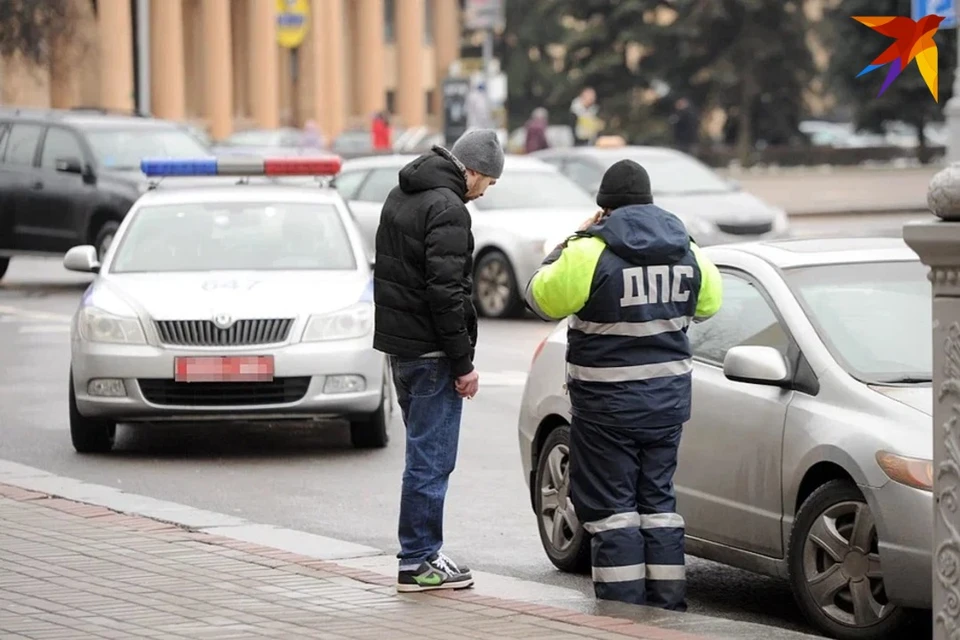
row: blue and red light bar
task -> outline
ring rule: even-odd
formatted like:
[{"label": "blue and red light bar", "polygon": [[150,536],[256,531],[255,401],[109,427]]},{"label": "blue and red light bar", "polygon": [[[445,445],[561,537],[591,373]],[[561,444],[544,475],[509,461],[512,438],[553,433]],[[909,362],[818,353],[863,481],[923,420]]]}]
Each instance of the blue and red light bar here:
[{"label": "blue and red light bar", "polygon": [[141,160],[141,171],[148,177],[189,177],[218,176],[222,177],[241,176],[334,176],[338,174],[342,165],[341,157],[335,156],[310,158],[294,157],[266,158],[235,156],[185,159],[146,158]]}]

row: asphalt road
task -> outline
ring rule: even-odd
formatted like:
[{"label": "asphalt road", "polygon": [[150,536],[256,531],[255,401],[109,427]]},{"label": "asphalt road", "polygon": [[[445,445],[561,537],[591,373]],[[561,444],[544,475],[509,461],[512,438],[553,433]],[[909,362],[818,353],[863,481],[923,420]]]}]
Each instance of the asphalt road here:
[{"label": "asphalt road", "polygon": [[[65,272],[55,259],[16,259],[0,287],[0,457],[69,477],[116,487],[125,491],[244,517],[251,521],[298,529],[370,545],[391,553],[396,549],[395,533],[403,455],[402,426],[397,413],[388,449],[370,452],[352,451],[344,426],[333,423],[324,430],[254,428],[119,430],[117,451],[110,456],[82,457],[75,454],[69,442],[67,415],[67,380],[69,361],[68,319],[90,277]],[[588,578],[558,573],[543,555],[520,466],[517,445],[516,420],[525,373],[535,346],[551,327],[536,320],[481,321],[478,356],[482,390],[465,408],[458,469],[452,478],[446,512],[447,552],[478,569],[592,592]],[[740,619],[810,632],[800,616],[786,583],[691,558],[689,574],[690,612]],[[896,236],[904,221],[924,217],[915,215],[841,219],[798,219],[795,230],[804,236],[854,231]]]}]

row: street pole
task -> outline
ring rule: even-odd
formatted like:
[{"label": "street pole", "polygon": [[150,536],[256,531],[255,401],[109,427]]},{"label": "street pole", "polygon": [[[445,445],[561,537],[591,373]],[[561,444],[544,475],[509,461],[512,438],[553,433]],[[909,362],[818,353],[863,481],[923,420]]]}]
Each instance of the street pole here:
[{"label": "street pole", "polygon": [[484,32],[484,38],[482,48],[483,74],[485,91],[486,110],[489,121],[485,126],[495,128],[493,120],[493,112],[491,96],[492,65],[493,59],[493,29],[487,28]]},{"label": "street pole", "polygon": [[150,33],[149,22],[150,0],[137,0],[136,10],[137,16],[136,32],[137,36],[137,94],[139,99],[136,107],[138,112],[144,114],[150,113],[151,107],[150,84]]}]

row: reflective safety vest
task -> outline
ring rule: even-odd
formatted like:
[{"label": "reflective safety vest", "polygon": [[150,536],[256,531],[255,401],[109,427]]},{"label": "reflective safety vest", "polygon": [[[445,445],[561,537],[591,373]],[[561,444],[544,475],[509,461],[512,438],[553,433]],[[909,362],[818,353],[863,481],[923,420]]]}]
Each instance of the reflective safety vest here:
[{"label": "reflective safety vest", "polygon": [[692,356],[686,329],[693,320],[707,318],[719,310],[723,293],[719,272],[693,242],[679,218],[653,205],[637,205],[621,208],[550,256],[530,281],[525,296],[528,306],[543,319],[557,319],[568,316],[567,381],[574,416],[611,427],[630,426],[660,427],[684,423],[690,418]]}]

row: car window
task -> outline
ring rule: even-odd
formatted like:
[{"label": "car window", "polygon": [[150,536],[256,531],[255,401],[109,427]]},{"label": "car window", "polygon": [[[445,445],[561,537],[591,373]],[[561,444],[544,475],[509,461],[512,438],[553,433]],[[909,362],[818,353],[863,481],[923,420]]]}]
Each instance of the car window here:
[{"label": "car window", "polygon": [[587,212],[596,211],[596,205],[589,193],[561,173],[551,170],[530,170],[516,171],[505,170],[496,184],[488,188],[482,197],[473,202],[479,210],[575,208],[580,206]]},{"label": "car window", "polygon": [[695,158],[681,154],[672,154],[668,156],[634,151],[607,155],[603,156],[607,168],[623,158],[634,160],[645,168],[650,178],[652,193],[655,198],[659,195],[697,195],[727,193],[735,191],[735,187],[717,174],[712,169]]},{"label": "car window", "polygon": [[331,204],[295,203],[232,203],[198,203],[145,206],[135,213],[120,241],[110,271],[116,273],[151,272],[184,272],[238,270],[268,271],[291,270],[356,270],[357,266],[353,246],[338,209]]},{"label": "car window", "polygon": [[27,166],[33,166],[36,149],[43,127],[39,125],[29,124],[14,124],[9,133],[4,161],[8,164]]},{"label": "car window", "polygon": [[381,203],[385,201],[390,191],[399,184],[399,179],[398,175],[399,171],[396,167],[387,169],[376,169],[370,172],[369,176],[354,199],[361,201]]},{"label": "car window", "polygon": [[87,132],[87,138],[99,163],[105,168],[120,170],[139,170],[142,158],[201,158],[210,156],[211,152],[194,137],[178,127],[139,127],[128,129],[112,128],[94,129]]},{"label": "car window", "polygon": [[569,159],[564,169],[565,174],[584,188],[592,192],[598,189],[604,172],[602,169],[592,164],[576,159]]},{"label": "car window", "polygon": [[345,200],[351,200],[355,199],[358,188],[368,172],[363,170],[359,170],[340,173],[336,178],[334,184],[336,189]]},{"label": "car window", "polygon": [[775,348],[786,358],[790,344],[790,339],[767,300],[753,283],[741,276],[726,272],[722,274],[723,284],[723,303],[720,310],[710,319],[690,325],[688,333],[693,353],[696,357],[718,364],[722,363],[728,350],[736,346],[767,346]]},{"label": "car window", "polygon": [[60,159],[73,158],[83,162],[83,153],[76,135],[65,129],[58,127],[49,128],[45,137],[41,154],[41,167],[52,170],[56,170],[56,161]]}]

